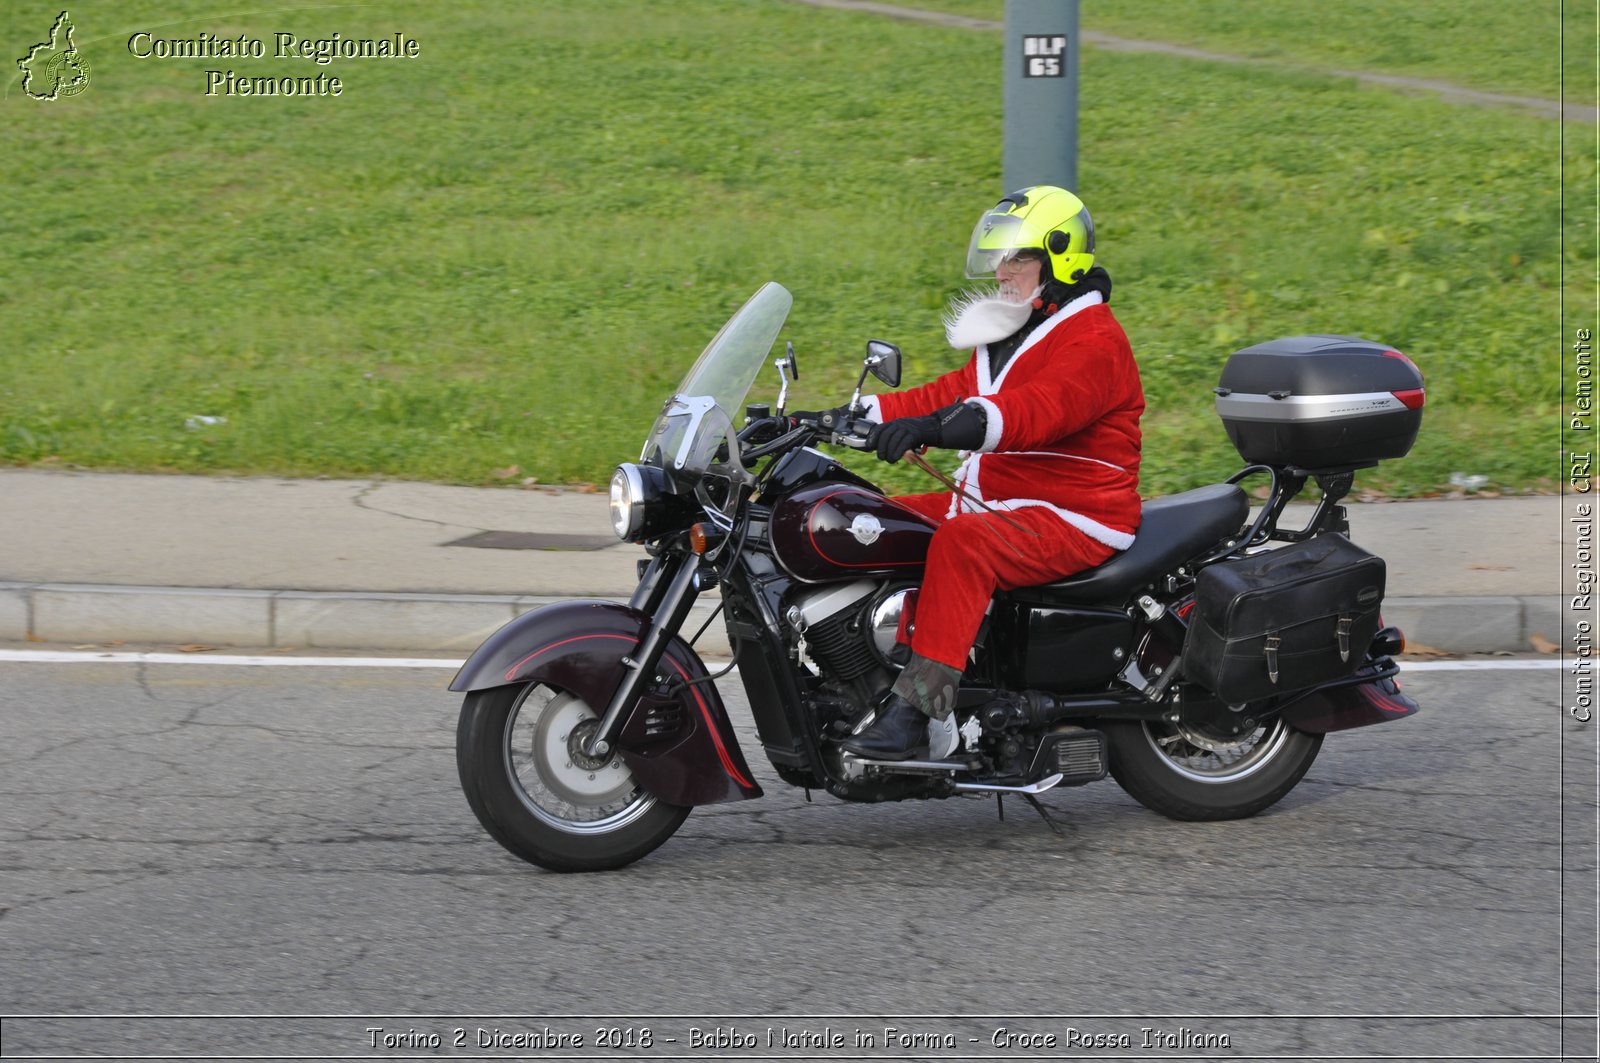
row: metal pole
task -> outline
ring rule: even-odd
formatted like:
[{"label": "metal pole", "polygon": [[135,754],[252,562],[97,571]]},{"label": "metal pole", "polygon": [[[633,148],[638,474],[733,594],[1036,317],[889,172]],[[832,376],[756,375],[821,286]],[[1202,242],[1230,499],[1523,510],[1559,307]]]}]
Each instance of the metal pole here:
[{"label": "metal pole", "polygon": [[1079,42],[1079,0],[1006,0],[1004,43],[1004,113],[1003,192],[1041,183],[1057,185],[1078,193],[1077,166],[1077,133]]}]

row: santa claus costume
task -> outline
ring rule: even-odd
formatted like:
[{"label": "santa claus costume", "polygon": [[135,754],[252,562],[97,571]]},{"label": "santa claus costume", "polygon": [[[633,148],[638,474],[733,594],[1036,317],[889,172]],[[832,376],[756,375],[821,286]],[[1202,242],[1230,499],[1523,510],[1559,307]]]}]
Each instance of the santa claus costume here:
[{"label": "santa claus costume", "polygon": [[[983,443],[967,455],[954,477],[960,491],[900,496],[895,500],[938,522],[919,599],[913,652],[953,668],[963,668],[993,592],[1045,583],[1093,567],[1131,545],[1139,522],[1140,416],[1145,405],[1138,371],[1128,340],[1099,290],[1072,299],[1031,329],[997,374],[993,373],[988,345],[978,347],[966,365],[919,388],[868,398],[868,418],[880,422],[925,415],[960,401],[980,406],[988,418]],[[983,509],[1005,512],[1005,519]]]},{"label": "santa claus costume", "polygon": [[[965,365],[922,386],[865,400],[878,455],[893,462],[909,447],[927,444],[965,447],[954,491],[902,496],[894,499],[936,523],[916,610],[911,657],[874,720],[843,746],[860,756],[904,760],[926,749],[926,717],[945,718],[953,708],[960,677],[994,592],[1053,581],[1099,564],[1132,544],[1141,515],[1138,480],[1143,392],[1129,341],[1109,308],[1110,277],[1093,263],[1093,228],[1086,208],[1070,193],[1046,185],[1015,192],[980,219],[968,256],[968,276],[994,271],[1002,292],[960,303],[946,323],[951,342],[983,335]],[[1031,300],[1010,289],[1020,277],[1033,286]]]}]

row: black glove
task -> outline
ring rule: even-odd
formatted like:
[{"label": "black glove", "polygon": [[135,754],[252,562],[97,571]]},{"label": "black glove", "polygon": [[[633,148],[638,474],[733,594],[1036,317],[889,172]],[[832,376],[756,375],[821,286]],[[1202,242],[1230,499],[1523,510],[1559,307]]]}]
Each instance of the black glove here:
[{"label": "black glove", "polygon": [[983,408],[975,404],[957,403],[925,416],[901,418],[877,426],[869,436],[867,442],[881,460],[892,463],[900,460],[907,451],[929,445],[950,448],[971,448],[981,445],[987,429],[987,415]]},{"label": "black glove", "polygon": [[875,450],[879,459],[891,463],[900,461],[906,452],[937,442],[940,434],[940,425],[936,415],[900,418],[875,426],[867,438],[868,447]]}]

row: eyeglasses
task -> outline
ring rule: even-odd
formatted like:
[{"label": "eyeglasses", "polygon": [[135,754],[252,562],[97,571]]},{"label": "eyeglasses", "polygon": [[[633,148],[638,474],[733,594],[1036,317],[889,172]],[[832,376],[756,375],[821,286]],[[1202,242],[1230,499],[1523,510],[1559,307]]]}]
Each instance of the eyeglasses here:
[{"label": "eyeglasses", "polygon": [[1030,250],[1024,250],[1015,253],[998,263],[996,267],[997,272],[1002,271],[1015,272],[1030,264],[1042,265],[1045,259],[1041,253]]}]

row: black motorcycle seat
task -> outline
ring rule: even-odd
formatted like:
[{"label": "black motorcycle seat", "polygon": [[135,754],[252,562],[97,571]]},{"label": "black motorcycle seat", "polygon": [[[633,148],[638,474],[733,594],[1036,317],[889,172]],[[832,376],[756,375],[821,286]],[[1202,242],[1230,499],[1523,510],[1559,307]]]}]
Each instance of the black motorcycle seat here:
[{"label": "black motorcycle seat", "polygon": [[1241,532],[1249,510],[1247,495],[1237,484],[1215,484],[1143,503],[1141,522],[1131,547],[1096,567],[1052,583],[1010,591],[1012,598],[1040,604],[1066,606],[1121,605],[1134,591],[1229,536]]}]

